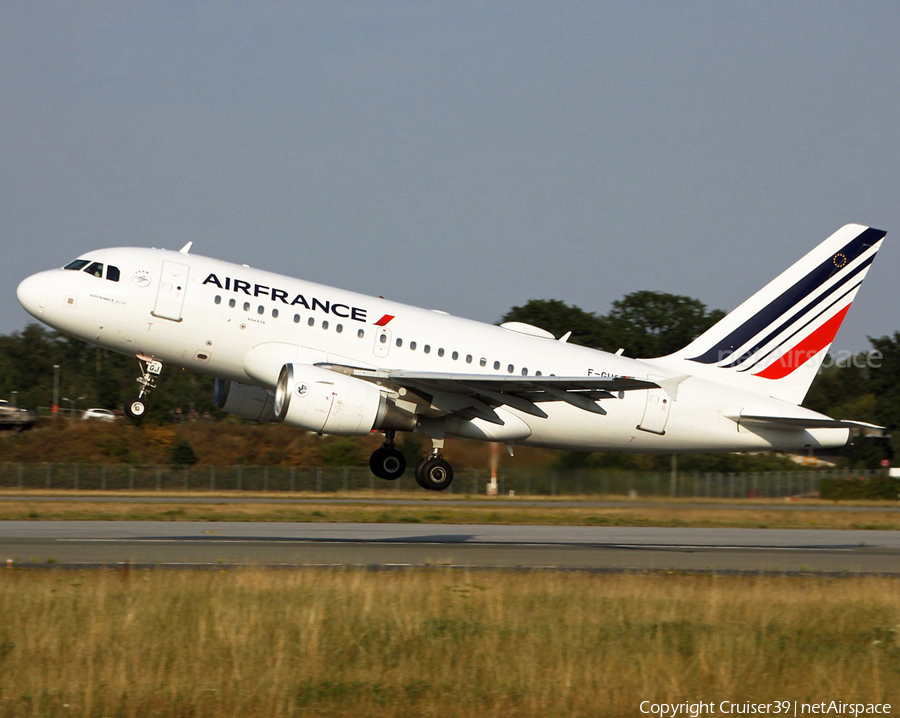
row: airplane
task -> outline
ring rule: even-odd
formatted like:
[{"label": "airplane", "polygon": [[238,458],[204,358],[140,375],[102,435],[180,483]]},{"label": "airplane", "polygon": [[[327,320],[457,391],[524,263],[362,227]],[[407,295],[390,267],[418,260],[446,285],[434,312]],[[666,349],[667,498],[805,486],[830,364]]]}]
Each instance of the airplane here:
[{"label": "airplane", "polygon": [[507,444],[572,450],[647,453],[784,451],[801,453],[847,445],[853,428],[872,425],[828,417],[800,406],[887,233],[869,227],[848,223],[682,349],[668,356],[638,359],[570,344],[541,328],[518,322],[491,325],[189,253],[192,241],[178,251],[142,248],[114,248],[85,252],[64,267],[26,277],[17,288],[18,301],[33,317],[57,330],[106,349],[137,357],[141,369],[138,395],[124,405],[130,418],[141,417],[165,364],[215,376],[215,403],[224,411],[261,422],[276,421],[321,434],[356,435],[384,432],[384,443],[370,455],[370,470],[381,479],[396,480],[406,471],[406,458],[395,445],[396,432],[420,431],[431,439],[432,449],[415,467],[416,481],[426,490],[445,490],[453,480],[453,466],[442,456],[447,436]]}]

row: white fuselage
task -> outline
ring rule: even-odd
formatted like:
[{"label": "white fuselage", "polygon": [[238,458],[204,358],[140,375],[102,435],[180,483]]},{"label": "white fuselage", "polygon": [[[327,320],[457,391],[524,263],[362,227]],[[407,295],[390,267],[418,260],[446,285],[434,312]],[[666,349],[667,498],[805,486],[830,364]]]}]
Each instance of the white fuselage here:
[{"label": "white fuselage", "polygon": [[119,269],[119,281],[71,270],[50,270],[25,279],[19,289],[20,300],[30,313],[53,328],[116,352],[148,355],[175,366],[273,390],[285,362],[338,364],[356,367],[486,375],[626,376],[659,382],[664,388],[625,392],[599,403],[607,414],[593,414],[561,400],[541,403],[546,419],[503,406],[496,411],[506,419],[503,427],[476,419],[461,430],[448,423],[448,432],[513,443],[577,450],[647,452],[796,450],[844,445],[849,437],[848,429],[748,429],[732,418],[741,414],[822,416],[771,397],[691,375],[661,359],[636,360],[520,332],[195,255],[156,249],[116,248],[90,252],[80,257]]}]

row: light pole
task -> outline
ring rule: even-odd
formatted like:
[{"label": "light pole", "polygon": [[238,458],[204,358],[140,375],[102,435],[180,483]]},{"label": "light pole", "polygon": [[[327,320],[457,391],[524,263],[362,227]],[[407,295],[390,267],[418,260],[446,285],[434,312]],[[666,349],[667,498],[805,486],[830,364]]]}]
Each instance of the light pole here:
[{"label": "light pole", "polygon": [[11,393],[10,403],[11,403],[13,407],[17,407],[17,397],[18,391],[14,390]]},{"label": "light pole", "polygon": [[53,364],[54,372],[54,380],[53,401],[51,411],[54,416],[59,416],[59,364]]}]

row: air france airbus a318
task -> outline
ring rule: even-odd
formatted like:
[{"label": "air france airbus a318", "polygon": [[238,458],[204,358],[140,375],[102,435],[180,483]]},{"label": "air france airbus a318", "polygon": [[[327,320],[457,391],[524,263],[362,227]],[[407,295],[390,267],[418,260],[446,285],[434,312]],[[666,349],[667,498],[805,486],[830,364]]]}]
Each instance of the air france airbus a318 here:
[{"label": "air france airbus a318", "polygon": [[276,421],[323,434],[358,435],[384,431],[385,443],[371,455],[370,469],[382,479],[395,480],[406,470],[406,459],[394,444],[395,431],[421,431],[432,439],[433,450],[416,465],[415,476],[422,488],[441,491],[450,485],[454,471],[442,455],[446,436],[573,450],[644,453],[782,451],[799,452],[844,446],[857,422],[836,420],[799,406],[881,245],[885,232],[851,223],[843,227],[680,351],[659,358],[635,359],[569,344],[540,328],[517,322],[494,326],[188,253],[191,242],[178,252],[143,248],[110,248],[85,253],[64,267],[29,276],[18,286],[18,300],[31,315],[55,329],[107,349],[136,356],[141,366],[138,395],[124,406],[133,418],[146,412],[146,398],[165,364],[216,376],[215,401],[222,410],[259,421]]}]

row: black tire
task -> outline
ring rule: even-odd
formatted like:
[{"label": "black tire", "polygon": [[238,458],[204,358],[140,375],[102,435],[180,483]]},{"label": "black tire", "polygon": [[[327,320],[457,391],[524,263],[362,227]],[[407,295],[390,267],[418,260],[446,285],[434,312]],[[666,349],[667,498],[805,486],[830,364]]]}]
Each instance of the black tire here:
[{"label": "black tire", "polygon": [[430,490],[428,485],[424,482],[423,475],[423,468],[430,459],[431,458],[427,457],[419,461],[416,466],[414,473],[417,484],[422,488],[426,490]]},{"label": "black tire", "polygon": [[389,480],[395,480],[401,477],[406,469],[406,460],[402,453],[395,449],[390,449],[382,447],[373,452],[370,458],[369,463],[370,469],[374,475],[382,479]]},{"label": "black tire", "polygon": [[416,468],[416,479],[420,486],[428,490],[438,491],[442,491],[449,487],[453,479],[453,470],[451,465],[445,460],[441,458],[428,458],[419,463]]},{"label": "black tire", "polygon": [[124,410],[127,416],[133,419],[140,419],[147,413],[147,402],[140,398],[136,399],[130,400],[125,403]]}]

